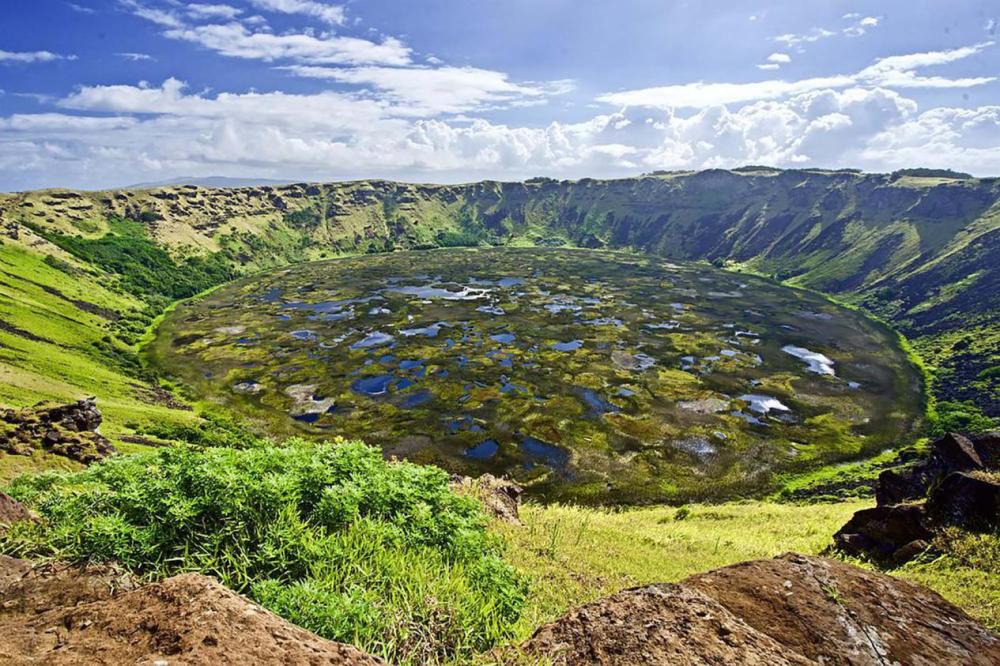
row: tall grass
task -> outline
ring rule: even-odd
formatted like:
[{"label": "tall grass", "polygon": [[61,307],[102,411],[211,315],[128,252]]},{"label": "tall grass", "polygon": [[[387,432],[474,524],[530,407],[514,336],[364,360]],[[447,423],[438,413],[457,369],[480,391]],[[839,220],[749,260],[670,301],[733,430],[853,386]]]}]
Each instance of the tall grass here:
[{"label": "tall grass", "polygon": [[434,663],[486,650],[510,635],[525,603],[525,583],[502,559],[503,541],[486,530],[488,522],[476,501],[451,492],[447,474],[438,468],[384,461],[379,450],[354,441],[320,445],[291,440],[283,446],[265,445],[244,449],[178,447],[109,460],[78,473],[53,473],[15,480],[9,493],[32,506],[44,518],[39,524],[18,524],[0,539],[0,551],[22,557],[53,557],[77,561],[116,560],[135,572],[153,579],[189,570],[212,575],[290,620],[331,639],[353,643],[397,663]]}]

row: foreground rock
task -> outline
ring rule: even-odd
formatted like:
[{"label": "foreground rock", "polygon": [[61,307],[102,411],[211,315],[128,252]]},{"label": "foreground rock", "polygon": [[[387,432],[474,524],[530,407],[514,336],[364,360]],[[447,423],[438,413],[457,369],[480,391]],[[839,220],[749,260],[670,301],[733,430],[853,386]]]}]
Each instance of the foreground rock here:
[{"label": "foreground rock", "polygon": [[97,431],[102,422],[102,417],[94,398],[87,398],[71,404],[23,409],[9,409],[0,411],[0,451],[17,455],[30,455],[38,449],[86,464],[100,460],[116,451],[111,443]]},{"label": "foreground rock", "polygon": [[1000,639],[937,594],[898,579],[823,558],[788,554],[774,559],[742,563],[689,578],[679,585],[656,585],[628,590],[576,609],[563,618],[540,628],[522,648],[530,655],[559,664],[734,664],[940,664],[987,665],[1000,663]]},{"label": "foreground rock", "polygon": [[130,576],[113,567],[78,568],[64,565],[38,569],[21,560],[0,557],[0,663],[14,665],[138,664],[201,665],[285,664],[298,665],[375,665],[383,662],[352,647],[324,640],[278,617],[202,575],[185,574],[139,588]]},{"label": "foreground rock", "polygon": [[932,444],[929,455],[922,459],[908,462],[880,474],[876,489],[877,507],[857,512],[834,536],[836,546],[847,553],[899,565],[926,550],[938,530],[946,526],[956,526],[968,529],[992,529],[1000,525],[1000,434],[992,433],[970,438],[950,432]]},{"label": "foreground rock", "polygon": [[906,581],[825,558],[788,554],[773,559],[745,562],[689,578],[684,584],[705,593],[758,631],[765,633],[792,651],[821,664],[1000,664],[1000,639],[935,592]]},{"label": "foreground rock", "polygon": [[798,655],[787,651],[781,644],[751,627],[707,596],[695,590],[675,585],[652,585],[627,590],[576,609],[561,619],[540,628],[524,646],[526,652],[541,659],[551,659],[554,664],[726,664],[732,665],[769,664],[780,666],[812,663]]}]

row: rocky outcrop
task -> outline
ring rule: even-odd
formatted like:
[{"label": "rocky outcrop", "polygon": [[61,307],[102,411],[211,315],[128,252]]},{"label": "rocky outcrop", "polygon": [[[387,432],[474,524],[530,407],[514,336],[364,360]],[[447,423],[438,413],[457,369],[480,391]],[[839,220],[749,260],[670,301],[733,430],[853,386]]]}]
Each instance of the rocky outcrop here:
[{"label": "rocky outcrop", "polygon": [[850,554],[867,557],[879,561],[900,564],[923,552],[933,540],[936,531],[945,526],[957,526],[969,529],[988,529],[1000,525],[1000,437],[995,433],[971,437],[950,433],[933,442],[928,457],[907,463],[880,473],[876,489],[876,507],[859,511],[836,533],[834,540],[837,548]]},{"label": "rocky outcrop", "polygon": [[180,665],[366,665],[383,664],[381,660],[347,645],[325,640],[291,624],[203,575],[185,574],[140,587],[130,576],[113,567],[80,567],[58,565],[36,568],[21,560],[0,558],[0,663],[16,666],[32,664],[71,665],[165,664]]},{"label": "rocky outcrop", "polygon": [[103,419],[94,398],[88,398],[70,404],[51,406],[40,406],[28,409],[9,409],[0,411],[0,451],[17,455],[30,455],[38,449],[86,464],[100,460],[116,451],[111,443],[97,431]]},{"label": "rocky outcrop", "polygon": [[777,558],[741,563],[692,577],[677,585],[655,585],[632,589],[586,605],[539,629],[522,648],[531,657],[550,660],[556,664],[822,664],[826,665],[909,664],[989,665],[1000,661],[1000,639],[934,592],[895,578],[824,558],[787,554]]},{"label": "rocky outcrop", "polygon": [[501,521],[520,526],[519,511],[521,497],[524,491],[523,487],[508,479],[497,477],[491,474],[485,474],[479,477],[467,477],[459,475],[452,475],[450,485],[455,492],[472,496],[479,500],[488,515]]}]

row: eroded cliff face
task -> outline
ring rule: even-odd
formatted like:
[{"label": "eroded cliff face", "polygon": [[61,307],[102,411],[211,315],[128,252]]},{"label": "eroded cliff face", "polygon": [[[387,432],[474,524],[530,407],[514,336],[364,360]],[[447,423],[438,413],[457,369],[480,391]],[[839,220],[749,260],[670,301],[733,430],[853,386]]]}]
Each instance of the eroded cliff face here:
[{"label": "eroded cliff face", "polygon": [[0,197],[0,224],[10,241],[46,244],[35,232],[100,236],[108,231],[107,219],[118,217],[141,222],[153,238],[178,256],[219,252],[239,270],[249,271],[290,262],[352,253],[453,245],[525,243],[634,249],[679,259],[702,259],[772,275],[791,284],[813,288],[856,303],[886,319],[916,341],[918,348],[940,369],[937,388],[942,397],[975,400],[990,414],[1000,414],[996,372],[1000,342],[1000,179],[945,178],[814,170],[745,169],[664,174],[619,180],[558,181],[538,178],[521,183],[483,182],[450,186],[406,184],[382,181],[213,189],[190,186],[106,192],[39,191]]}]

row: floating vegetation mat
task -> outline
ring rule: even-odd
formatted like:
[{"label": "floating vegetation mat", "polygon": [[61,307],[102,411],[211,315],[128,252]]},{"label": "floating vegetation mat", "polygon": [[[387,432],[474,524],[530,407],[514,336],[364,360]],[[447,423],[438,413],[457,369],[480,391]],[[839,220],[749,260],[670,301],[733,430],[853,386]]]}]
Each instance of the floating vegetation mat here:
[{"label": "floating vegetation mat", "polygon": [[776,472],[802,470],[883,448],[906,434],[920,420],[921,379],[888,329],[812,294],[700,264],[678,264],[630,254],[560,249],[452,249],[371,256],[307,264],[238,282],[176,309],[163,323],[151,351],[152,359],[203,397],[232,407],[278,435],[361,437],[392,455],[440,465],[454,472],[506,474],[524,483],[539,497],[601,504],[731,497],[768,489]]}]

